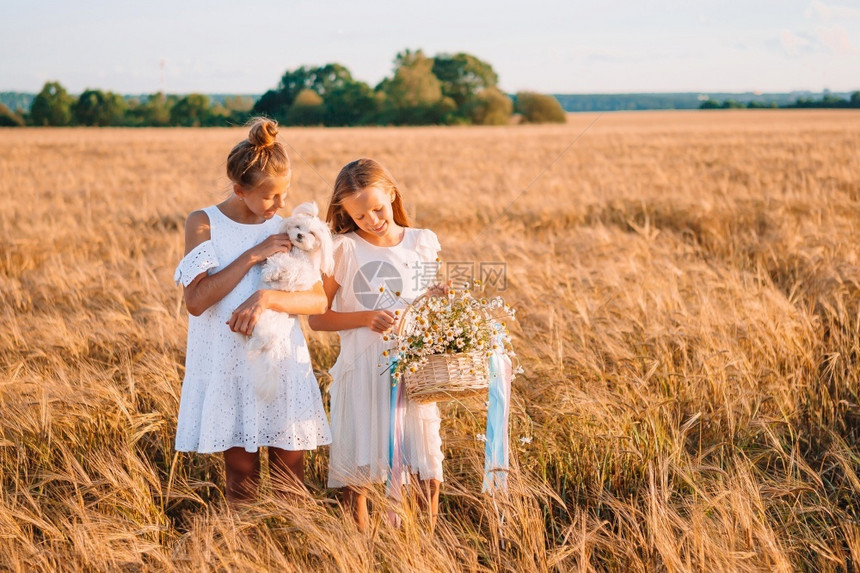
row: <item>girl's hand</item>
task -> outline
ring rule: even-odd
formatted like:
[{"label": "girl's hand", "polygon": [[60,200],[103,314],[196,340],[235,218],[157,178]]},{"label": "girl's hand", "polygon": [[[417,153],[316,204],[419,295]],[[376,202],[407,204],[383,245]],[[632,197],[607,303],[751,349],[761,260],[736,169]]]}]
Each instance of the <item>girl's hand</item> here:
[{"label": "girl's hand", "polygon": [[395,315],[391,311],[385,310],[376,310],[374,311],[368,311],[367,323],[366,326],[375,332],[382,334],[391,331],[395,324]]},{"label": "girl's hand", "polygon": [[268,237],[255,246],[248,250],[247,253],[254,264],[265,261],[265,259],[274,254],[280,252],[290,252],[292,245],[287,234],[275,234]]},{"label": "girl's hand", "polygon": [[263,311],[268,308],[268,300],[265,291],[260,290],[251,295],[247,300],[234,310],[230,318],[226,323],[232,331],[249,336],[251,335],[258,320]]},{"label": "girl's hand", "polygon": [[448,285],[438,284],[438,283],[431,286],[427,289],[427,295],[431,297],[447,297],[449,290]]}]

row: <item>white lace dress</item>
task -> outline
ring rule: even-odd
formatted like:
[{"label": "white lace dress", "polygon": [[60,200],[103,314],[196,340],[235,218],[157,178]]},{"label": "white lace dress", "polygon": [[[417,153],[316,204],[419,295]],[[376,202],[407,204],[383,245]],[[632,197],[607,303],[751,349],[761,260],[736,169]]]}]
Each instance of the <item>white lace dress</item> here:
[{"label": "white lace dress", "polygon": [[[383,341],[382,335],[364,327],[339,332],[341,347],[337,361],[331,369],[332,378],[330,407],[332,434],[328,485],[332,487],[355,486],[384,482],[389,473],[389,422],[391,385],[387,367],[388,361],[381,353],[392,345]],[[400,245],[389,247],[374,246],[353,232],[336,237],[334,278],[340,286],[333,300],[332,309],[341,313],[378,309],[402,309],[430,286],[440,245],[435,234],[428,230],[407,228]],[[443,480],[439,409],[435,403],[419,404],[406,400],[403,452],[408,469],[423,479]]]},{"label": "white lace dress", "polygon": [[[219,452],[237,446],[254,453],[261,445],[289,450],[309,450],[330,442],[331,437],[317,381],[313,373],[309,353],[299,320],[293,316],[290,329],[283,331],[282,344],[289,345],[288,357],[281,366],[277,397],[269,403],[256,396],[245,349],[247,337],[231,331],[226,323],[233,311],[259,288],[260,265],[255,265],[231,292],[197,317],[189,316],[185,377],[182,386],[175,447],[178,451]],[[212,274],[225,267],[250,248],[276,232],[281,218],[277,216],[260,224],[241,224],[227,217],[214,205],[203,210],[209,217],[211,237],[186,255],[177,268],[174,280],[186,286],[203,271]]]}]

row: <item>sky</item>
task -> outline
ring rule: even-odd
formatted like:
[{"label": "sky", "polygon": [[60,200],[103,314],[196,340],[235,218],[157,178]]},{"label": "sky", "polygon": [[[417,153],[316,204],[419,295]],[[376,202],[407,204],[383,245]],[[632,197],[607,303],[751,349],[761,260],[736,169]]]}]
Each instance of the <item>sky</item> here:
[{"label": "sky", "polygon": [[156,91],[260,94],[275,87],[284,71],[303,65],[341,64],[372,87],[391,73],[394,56],[403,49],[423,49],[426,54],[468,52],[491,64],[498,74],[500,88],[508,92],[527,90],[549,93],[709,92],[855,91],[860,88],[860,0],[833,2],[786,0],[666,0],[472,1],[293,0],[243,1],[199,0],[93,1],[0,0],[0,91],[38,92],[45,81],[58,80],[73,94],[92,87],[131,95]]}]

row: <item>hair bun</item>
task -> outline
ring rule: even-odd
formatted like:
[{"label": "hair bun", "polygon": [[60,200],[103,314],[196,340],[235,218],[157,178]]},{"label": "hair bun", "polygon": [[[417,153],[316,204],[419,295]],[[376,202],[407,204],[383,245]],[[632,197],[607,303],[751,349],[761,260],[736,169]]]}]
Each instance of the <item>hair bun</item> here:
[{"label": "hair bun", "polygon": [[268,119],[260,118],[254,122],[251,126],[248,138],[249,142],[255,147],[260,148],[269,148],[274,146],[276,142],[276,137],[278,133],[278,125],[276,121]]}]

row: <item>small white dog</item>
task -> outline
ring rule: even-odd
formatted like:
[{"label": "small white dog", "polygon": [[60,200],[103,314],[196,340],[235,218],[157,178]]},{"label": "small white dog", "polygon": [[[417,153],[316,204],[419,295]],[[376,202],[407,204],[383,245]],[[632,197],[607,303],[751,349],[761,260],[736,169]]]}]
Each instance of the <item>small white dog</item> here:
[{"label": "small white dog", "polygon": [[[261,281],[262,288],[293,292],[307,290],[321,280],[321,273],[331,275],[334,267],[332,237],[328,226],[318,218],[319,211],[315,201],[298,205],[279,227],[279,233],[287,233],[292,245],[291,251],[278,253],[268,257],[262,268]],[[295,317],[288,314],[266,309],[261,315],[246,346],[255,379],[255,386],[258,396],[267,401],[274,399],[277,393],[280,364],[289,350],[289,345],[275,343],[290,332]]]}]

